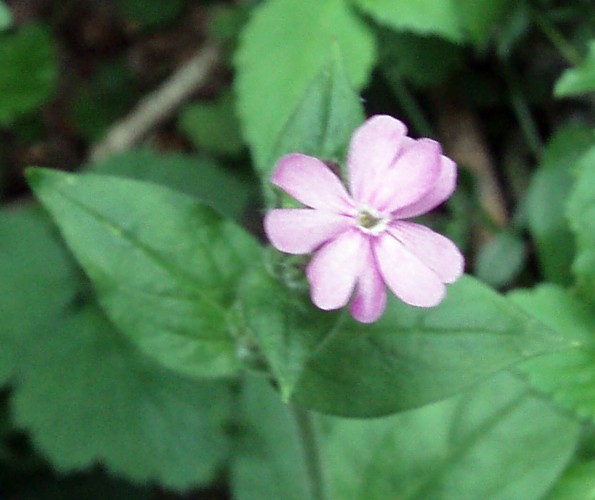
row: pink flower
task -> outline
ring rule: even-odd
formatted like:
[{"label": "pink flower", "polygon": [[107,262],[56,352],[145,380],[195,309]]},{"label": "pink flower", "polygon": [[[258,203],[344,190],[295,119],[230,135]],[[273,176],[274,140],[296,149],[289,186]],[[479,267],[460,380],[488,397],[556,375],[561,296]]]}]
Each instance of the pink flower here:
[{"label": "pink flower", "polygon": [[450,197],[456,185],[456,164],[441,153],[440,144],[430,139],[415,140],[406,136],[407,129],[402,122],[386,115],[378,115],[371,118],[355,131],[351,141],[348,158],[349,194],[338,177],[320,159],[296,153],[281,158],[272,176],[272,182],[309,208],[273,209],[267,213],[264,223],[267,236],[278,250],[291,254],[306,254],[316,252],[306,271],[314,304],[324,310],[342,308],[352,298],[350,310],[356,320],[366,323],[375,322],[384,312],[387,297],[385,285],[406,304],[422,307],[432,307],[440,303],[446,294],[445,284],[455,282],[463,273],[464,259],[457,247],[448,239],[424,226],[405,220],[429,212]]}]

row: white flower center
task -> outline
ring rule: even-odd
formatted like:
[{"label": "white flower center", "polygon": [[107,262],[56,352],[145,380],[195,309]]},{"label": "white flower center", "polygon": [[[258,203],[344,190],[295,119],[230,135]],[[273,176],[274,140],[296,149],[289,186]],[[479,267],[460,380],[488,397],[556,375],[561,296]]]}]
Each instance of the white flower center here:
[{"label": "white flower center", "polygon": [[357,216],[357,221],[359,229],[365,233],[374,235],[378,235],[385,230],[389,222],[389,218],[382,216],[379,212],[372,208],[367,206],[360,209]]}]

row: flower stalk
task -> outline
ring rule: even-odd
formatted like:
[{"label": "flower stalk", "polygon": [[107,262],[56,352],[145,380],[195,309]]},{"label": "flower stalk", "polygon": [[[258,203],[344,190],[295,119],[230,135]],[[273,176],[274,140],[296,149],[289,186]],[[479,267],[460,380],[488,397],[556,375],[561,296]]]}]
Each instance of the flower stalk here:
[{"label": "flower stalk", "polygon": [[290,409],[297,427],[300,442],[303,448],[306,469],[310,485],[313,500],[325,500],[325,496],[319,447],[316,437],[316,431],[311,412],[306,409],[291,404]]}]

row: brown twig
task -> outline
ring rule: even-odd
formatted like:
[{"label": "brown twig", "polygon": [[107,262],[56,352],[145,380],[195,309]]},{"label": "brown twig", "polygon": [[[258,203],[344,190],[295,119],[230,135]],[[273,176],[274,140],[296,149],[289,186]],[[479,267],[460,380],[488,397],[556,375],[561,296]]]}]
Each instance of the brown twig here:
[{"label": "brown twig", "polygon": [[509,218],[504,195],[497,180],[493,160],[483,135],[477,116],[468,108],[461,103],[456,103],[443,96],[435,98],[435,108],[438,112],[437,121],[438,133],[446,151],[459,165],[465,167],[472,172],[478,183],[480,202],[484,211],[498,227],[505,227]]},{"label": "brown twig", "polygon": [[201,49],[183,66],[173,74],[157,89],[143,98],[128,116],[113,125],[107,132],[103,139],[96,144],[92,149],[89,156],[92,161],[97,161],[118,152],[124,151],[139,143],[157,124],[170,117],[179,107],[188,98],[207,81],[219,59],[219,49],[213,45],[207,45]]}]

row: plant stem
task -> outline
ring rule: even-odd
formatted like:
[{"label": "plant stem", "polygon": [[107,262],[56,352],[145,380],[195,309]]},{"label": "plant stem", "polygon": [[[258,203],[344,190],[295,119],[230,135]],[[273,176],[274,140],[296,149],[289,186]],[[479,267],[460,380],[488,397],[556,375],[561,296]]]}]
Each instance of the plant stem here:
[{"label": "plant stem", "polygon": [[543,144],[536,124],[526,100],[520,88],[517,80],[509,64],[505,61],[503,64],[504,75],[509,89],[510,97],[513,109],[527,143],[534,155],[538,159],[540,158]]},{"label": "plant stem", "polygon": [[567,41],[554,24],[547,19],[547,17],[535,9],[531,9],[530,12],[532,19],[546,37],[556,48],[570,65],[579,65],[582,61],[582,57],[578,51],[569,43]]},{"label": "plant stem", "polygon": [[302,444],[305,457],[305,463],[309,480],[310,482],[313,500],[323,500],[325,499],[320,458],[316,437],[316,432],[310,411],[292,404],[290,408],[297,426],[301,444]]},{"label": "plant stem", "polygon": [[392,75],[389,79],[396,97],[403,108],[415,130],[421,135],[427,137],[435,137],[436,135],[433,129],[416,99],[405,83],[400,75]]}]

